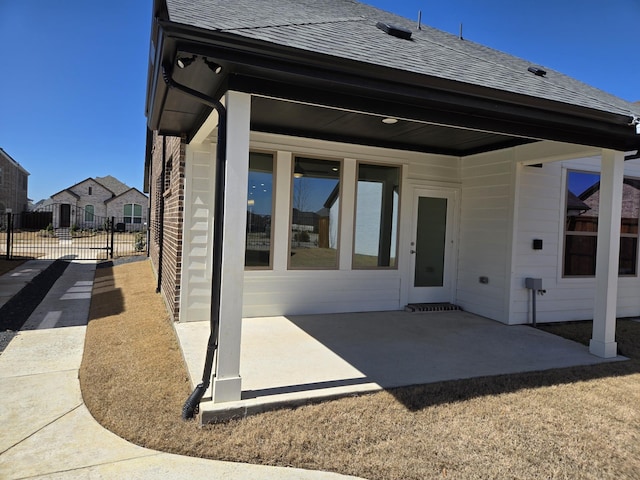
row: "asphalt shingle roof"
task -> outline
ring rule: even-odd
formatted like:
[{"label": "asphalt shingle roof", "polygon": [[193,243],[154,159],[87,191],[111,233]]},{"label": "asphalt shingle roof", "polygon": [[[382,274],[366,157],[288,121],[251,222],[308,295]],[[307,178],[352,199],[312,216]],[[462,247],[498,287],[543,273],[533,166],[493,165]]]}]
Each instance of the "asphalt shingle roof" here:
[{"label": "asphalt shingle roof", "polygon": [[[352,0],[167,0],[169,19],[173,22],[322,54],[495,89],[622,115],[639,114],[638,106],[551,69],[458,37],[425,25],[420,30],[416,30],[416,22]],[[413,35],[411,40],[404,40],[388,35],[375,26],[380,21],[411,29]],[[544,78],[526,71],[531,66],[539,66],[548,72]]]},{"label": "asphalt shingle roof", "polygon": [[111,191],[116,195],[120,195],[125,192],[131,188],[114,177],[110,175],[103,177],[95,177],[95,181],[96,181]]}]

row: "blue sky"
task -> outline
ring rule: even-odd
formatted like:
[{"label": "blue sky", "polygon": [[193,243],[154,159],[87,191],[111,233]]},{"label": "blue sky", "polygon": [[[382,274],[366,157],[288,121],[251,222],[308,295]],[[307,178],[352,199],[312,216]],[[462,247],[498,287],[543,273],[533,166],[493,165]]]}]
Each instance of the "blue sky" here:
[{"label": "blue sky", "polygon": [[[142,189],[146,122],[144,114],[151,6],[151,0],[0,0],[0,53],[4,61],[0,77],[0,146],[30,172],[29,197],[37,201],[88,177],[112,175],[129,185]],[[405,1],[371,0],[371,4],[416,20],[418,10],[422,10],[422,22],[457,35],[461,22],[465,38],[557,70],[630,101],[640,100],[640,39],[640,0],[475,0]]]}]

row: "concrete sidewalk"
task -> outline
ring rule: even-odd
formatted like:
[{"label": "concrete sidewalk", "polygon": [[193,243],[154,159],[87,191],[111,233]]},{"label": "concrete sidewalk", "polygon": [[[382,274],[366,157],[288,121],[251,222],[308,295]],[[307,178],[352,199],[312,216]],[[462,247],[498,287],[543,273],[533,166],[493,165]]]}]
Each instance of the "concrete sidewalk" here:
[{"label": "concrete sidewalk", "polygon": [[[67,479],[87,478],[150,479],[176,478],[207,479],[213,478],[236,479],[330,479],[353,478],[330,473],[206,460],[158,452],[133,445],[101,427],[84,406],[78,380],[78,372],[81,361],[96,263],[73,263],[69,266],[0,357],[0,479],[46,478]],[[11,272],[2,277],[23,279],[27,274],[11,277]],[[28,262],[21,266],[23,270],[36,268]]]}]

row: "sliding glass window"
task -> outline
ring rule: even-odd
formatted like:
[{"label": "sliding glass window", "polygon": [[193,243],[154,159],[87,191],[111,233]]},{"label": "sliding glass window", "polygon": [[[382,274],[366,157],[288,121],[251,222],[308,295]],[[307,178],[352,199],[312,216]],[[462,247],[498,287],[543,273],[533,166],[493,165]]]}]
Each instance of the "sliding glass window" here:
[{"label": "sliding glass window", "polygon": [[353,259],[353,268],[393,268],[397,266],[397,234],[399,198],[400,168],[389,166],[358,164],[358,171]]},{"label": "sliding glass window", "polygon": [[272,247],[271,235],[273,200],[273,181],[274,173],[273,154],[250,152],[249,159],[248,194],[247,205],[246,234],[245,267],[260,268],[267,268],[271,267]]},{"label": "sliding glass window", "polygon": [[294,160],[293,177],[292,208],[290,224],[290,238],[289,267],[295,269],[316,268],[331,269],[338,267],[338,228],[340,212],[340,185],[341,165],[340,161],[332,161],[298,157]]}]

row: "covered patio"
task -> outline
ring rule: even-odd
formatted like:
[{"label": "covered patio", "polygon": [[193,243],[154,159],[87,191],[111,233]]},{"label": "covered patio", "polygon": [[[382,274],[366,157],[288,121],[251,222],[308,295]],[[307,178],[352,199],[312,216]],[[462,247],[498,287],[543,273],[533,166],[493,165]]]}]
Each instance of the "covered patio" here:
[{"label": "covered patio", "polygon": [[[241,400],[214,404],[208,391],[200,406],[202,423],[235,416],[243,416],[283,406],[303,404],[307,401],[329,399],[398,387],[452,380],[588,365],[625,359],[619,356],[605,360],[590,354],[587,347],[526,325],[510,326],[462,311],[431,312],[415,313],[394,311],[322,315],[283,316],[243,319],[240,370],[242,381]],[[209,322],[189,322],[175,325],[193,385],[197,384],[202,376]]]}]

